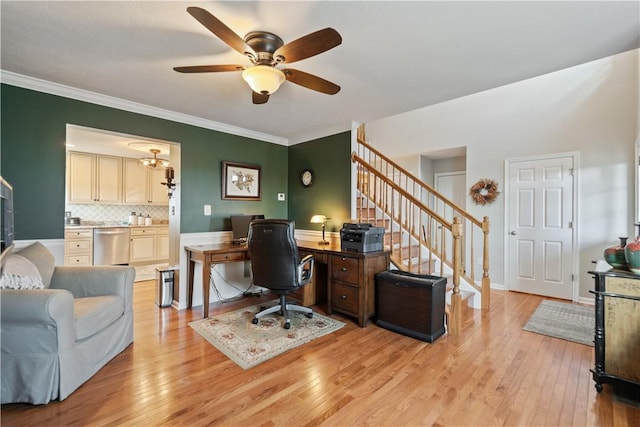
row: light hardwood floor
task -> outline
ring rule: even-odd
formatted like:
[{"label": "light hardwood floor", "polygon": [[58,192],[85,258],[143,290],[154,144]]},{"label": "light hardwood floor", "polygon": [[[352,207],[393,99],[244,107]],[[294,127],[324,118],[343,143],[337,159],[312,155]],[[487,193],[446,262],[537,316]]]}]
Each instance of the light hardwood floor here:
[{"label": "light hardwood floor", "polygon": [[[1,420],[3,426],[114,425],[139,426],[167,425],[314,426],[391,425],[436,426],[559,426],[640,426],[640,409],[616,401],[609,386],[597,395],[589,370],[593,365],[593,348],[524,331],[523,327],[542,299],[536,296],[493,290],[491,313],[468,310],[460,336],[444,335],[432,345],[370,325],[360,329],[352,319],[333,315],[348,322],[345,327],[246,371],[236,365],[192,330],[187,323],[201,317],[201,309],[178,311],[171,308],[159,309],[154,304],[154,281],[136,283],[134,299],[135,321],[135,342],[64,401],[41,406],[18,404],[2,405]],[[258,298],[248,298],[239,302],[211,306],[211,315],[260,302]]]}]

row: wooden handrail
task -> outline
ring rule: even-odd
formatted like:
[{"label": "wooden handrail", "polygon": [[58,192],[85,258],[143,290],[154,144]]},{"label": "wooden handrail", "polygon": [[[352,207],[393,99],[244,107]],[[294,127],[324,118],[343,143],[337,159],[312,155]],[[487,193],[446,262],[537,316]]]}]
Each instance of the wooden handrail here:
[{"label": "wooden handrail", "polygon": [[398,185],[376,169],[368,169],[368,163],[354,152],[352,155],[352,162],[360,164],[376,175],[376,176],[405,197],[411,200],[413,204],[419,207],[430,215],[437,219],[438,222],[446,226],[450,229],[452,225],[452,222],[448,221],[430,208],[425,205],[404,189]]},{"label": "wooden handrail", "polygon": [[[357,142],[362,148],[363,155],[353,152],[351,156],[352,162],[357,164],[358,176],[358,189],[360,194],[376,206],[375,213],[367,213],[365,218],[360,207],[358,220],[380,220],[385,224],[389,224],[390,235],[387,242],[392,251],[391,260],[399,268],[420,273],[423,268],[423,252],[427,251],[427,273],[431,275],[433,262],[439,262],[439,275],[445,275],[444,266],[451,269],[453,286],[450,309],[448,311],[449,332],[454,333],[460,329],[462,301],[460,290],[461,277],[482,295],[482,309],[488,310],[490,306],[489,299],[490,290],[488,245],[489,221],[488,217],[478,220],[452,201],[443,196],[430,186],[416,178],[411,173],[365,142],[359,128]],[[475,261],[475,243],[474,232],[476,228],[482,232],[482,272],[480,285],[476,284]],[[442,214],[421,201],[425,196],[437,200],[437,206],[445,206]],[[408,237],[407,241],[403,240],[403,235]],[[469,231],[469,235],[465,237],[465,231]],[[453,217],[448,218],[447,211]],[[382,218],[377,217],[381,212]],[[414,258],[418,260],[415,265]]]},{"label": "wooden handrail", "polygon": [[[408,177],[411,177],[412,181],[414,182],[429,192],[435,195],[443,202],[454,210],[459,212],[464,218],[469,220],[479,227],[482,227],[482,222],[468,213],[454,202],[447,198],[432,187],[420,180],[414,179],[412,173],[396,163],[388,157],[358,137],[357,142],[362,145],[366,146],[368,150],[372,152],[386,162],[393,165],[395,170],[396,169]],[[352,153],[352,158],[353,156],[355,153]]]}]

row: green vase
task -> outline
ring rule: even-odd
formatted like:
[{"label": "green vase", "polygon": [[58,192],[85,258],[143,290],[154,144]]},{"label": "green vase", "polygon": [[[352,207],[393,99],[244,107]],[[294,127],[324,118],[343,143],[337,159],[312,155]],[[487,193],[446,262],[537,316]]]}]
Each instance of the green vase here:
[{"label": "green vase", "polygon": [[619,269],[627,269],[627,262],[625,256],[625,248],[627,244],[627,237],[619,237],[620,242],[619,245],[610,247],[604,250],[604,257],[605,261],[613,267]]},{"label": "green vase", "polygon": [[626,245],[625,250],[625,258],[628,265],[629,270],[636,275],[640,275],[640,235],[632,242]]}]

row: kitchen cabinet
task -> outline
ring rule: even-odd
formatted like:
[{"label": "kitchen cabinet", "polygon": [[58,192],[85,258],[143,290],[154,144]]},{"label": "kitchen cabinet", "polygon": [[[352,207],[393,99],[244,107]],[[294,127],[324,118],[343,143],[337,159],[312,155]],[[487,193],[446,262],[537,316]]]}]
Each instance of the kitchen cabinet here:
[{"label": "kitchen cabinet", "polygon": [[168,260],[169,256],[169,231],[168,227],[157,228],[157,252],[156,250],[157,259],[161,261]]},{"label": "kitchen cabinet", "polygon": [[156,229],[152,227],[146,227],[142,228],[130,228],[130,259],[131,263],[154,261],[156,258]]},{"label": "kitchen cabinet", "polygon": [[160,262],[168,260],[169,244],[169,238],[168,227],[132,227],[130,230],[130,263],[155,262]]},{"label": "kitchen cabinet", "polygon": [[93,228],[79,228],[77,229],[65,229],[64,250],[64,264],[68,266],[70,265],[89,266],[93,264]]},{"label": "kitchen cabinet", "polygon": [[160,183],[165,181],[165,169],[152,170],[141,165],[138,159],[134,159],[124,158],[124,191],[123,202],[127,204],[140,205],[169,205],[167,188]]},{"label": "kitchen cabinet", "polygon": [[122,158],[118,157],[76,152],[69,152],[67,159],[67,181],[66,185],[68,202],[81,204],[88,203],[115,204],[122,202]]}]

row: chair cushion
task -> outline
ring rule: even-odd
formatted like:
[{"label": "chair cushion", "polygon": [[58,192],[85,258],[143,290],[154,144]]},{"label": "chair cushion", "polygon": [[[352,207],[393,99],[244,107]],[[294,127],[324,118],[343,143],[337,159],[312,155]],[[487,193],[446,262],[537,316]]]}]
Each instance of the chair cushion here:
[{"label": "chair cushion", "polygon": [[122,297],[113,295],[103,296],[76,298],[74,300],[75,337],[76,341],[81,341],[91,336],[109,326],[123,315],[124,311],[124,301]]},{"label": "chair cushion", "polygon": [[9,254],[4,263],[2,270],[2,274],[0,278],[0,288],[7,289],[44,289],[44,285],[39,271],[36,265],[23,256],[15,254]]},{"label": "chair cushion", "polygon": [[41,242],[35,242],[32,244],[13,253],[17,254],[29,260],[37,267],[43,282],[45,288],[49,288],[51,280],[55,267],[55,258],[47,248]]}]

